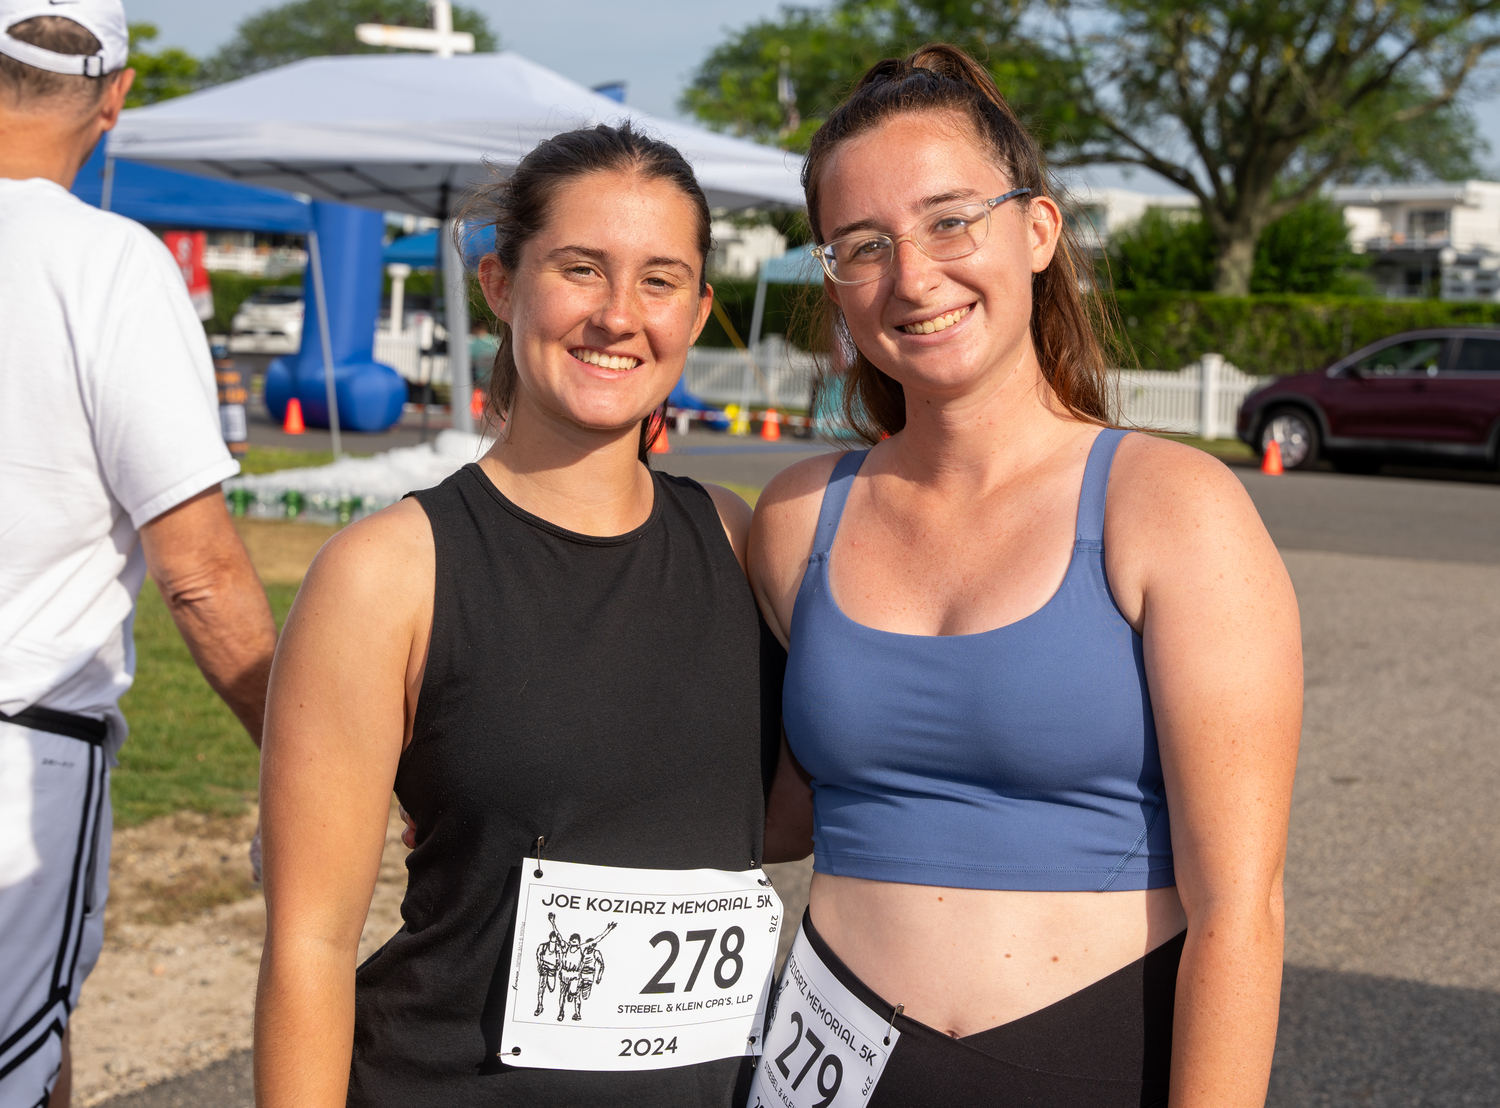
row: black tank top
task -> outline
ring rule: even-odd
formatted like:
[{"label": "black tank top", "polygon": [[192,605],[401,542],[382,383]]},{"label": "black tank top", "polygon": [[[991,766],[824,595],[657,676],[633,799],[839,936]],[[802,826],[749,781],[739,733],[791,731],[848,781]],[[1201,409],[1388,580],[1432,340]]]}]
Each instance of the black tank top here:
[{"label": "black tank top", "polygon": [[477,465],[469,465],[433,489],[414,494],[431,521],[436,557],[433,627],[411,743],[399,762],[395,792],[418,826],[399,932],[357,971],[355,1032],[349,1104],[391,1106],[698,1106],[743,1104],[750,1066],[742,1058],[640,1073],[513,1069],[496,1061],[521,861],[545,835],[545,859],[623,867],[743,870],[761,864],[765,797],[779,744],[779,698],[784,655],[767,631],[708,494],[694,481],[653,472],[655,503],[647,523],[629,534],[605,538],[572,534],[508,502]]}]

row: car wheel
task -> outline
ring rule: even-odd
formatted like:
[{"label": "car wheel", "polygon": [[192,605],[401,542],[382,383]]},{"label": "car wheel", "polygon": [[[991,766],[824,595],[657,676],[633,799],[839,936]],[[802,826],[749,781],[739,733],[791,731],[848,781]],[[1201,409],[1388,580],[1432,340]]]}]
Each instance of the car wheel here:
[{"label": "car wheel", "polygon": [[1315,421],[1307,412],[1299,408],[1282,407],[1271,411],[1262,426],[1260,437],[1260,452],[1262,457],[1268,445],[1273,439],[1279,445],[1283,467],[1287,469],[1308,469],[1315,465],[1319,456],[1319,434]]}]

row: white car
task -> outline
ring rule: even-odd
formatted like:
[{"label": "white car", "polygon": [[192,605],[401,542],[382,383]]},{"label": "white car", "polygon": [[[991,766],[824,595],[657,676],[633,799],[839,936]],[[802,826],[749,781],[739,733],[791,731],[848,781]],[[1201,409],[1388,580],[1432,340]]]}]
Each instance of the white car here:
[{"label": "white car", "polygon": [[256,291],[242,303],[232,320],[229,347],[232,353],[252,353],[281,354],[296,353],[300,348],[304,314],[303,290],[296,286],[267,286]]}]

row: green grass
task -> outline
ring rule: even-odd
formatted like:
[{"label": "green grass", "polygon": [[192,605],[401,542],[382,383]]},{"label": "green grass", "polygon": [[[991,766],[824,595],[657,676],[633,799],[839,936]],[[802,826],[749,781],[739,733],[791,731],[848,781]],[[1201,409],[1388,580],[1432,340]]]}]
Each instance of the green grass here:
[{"label": "green grass", "polygon": [[1158,437],[1182,443],[1208,453],[1226,462],[1239,462],[1252,460],[1255,456],[1249,447],[1235,438],[1226,438],[1207,440],[1193,436],[1159,433],[1153,433]]},{"label": "green grass", "polygon": [[[112,793],[116,826],[131,826],[185,809],[215,815],[238,815],[257,792],[258,752],[236,718],[210,688],[195,665],[154,585],[148,581],[142,588],[135,621],[137,660],[135,684],[120,704],[130,725],[130,737],[120,753],[120,766],[113,774]],[[270,584],[266,588],[279,627],[297,591],[295,586]]]},{"label": "green grass", "polygon": [[250,446],[241,462],[242,474],[262,474],[290,468],[313,467],[331,464],[335,458],[331,451],[306,450],[281,447]]}]

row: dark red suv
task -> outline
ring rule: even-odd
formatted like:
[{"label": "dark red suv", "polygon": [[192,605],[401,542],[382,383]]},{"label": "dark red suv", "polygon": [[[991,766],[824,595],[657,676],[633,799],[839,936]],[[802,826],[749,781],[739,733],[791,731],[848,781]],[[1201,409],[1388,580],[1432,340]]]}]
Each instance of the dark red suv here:
[{"label": "dark red suv", "polygon": [[1408,332],[1383,339],[1333,363],[1325,370],[1276,379],[1247,396],[1238,413],[1237,435],[1260,455],[1273,438],[1279,443],[1285,468],[1309,468],[1322,456],[1346,472],[1372,472],[1386,461],[1496,465],[1500,458],[1500,328],[1451,328]]}]

